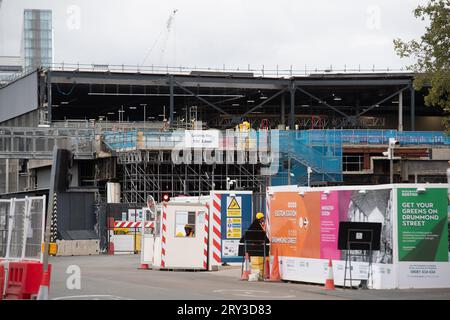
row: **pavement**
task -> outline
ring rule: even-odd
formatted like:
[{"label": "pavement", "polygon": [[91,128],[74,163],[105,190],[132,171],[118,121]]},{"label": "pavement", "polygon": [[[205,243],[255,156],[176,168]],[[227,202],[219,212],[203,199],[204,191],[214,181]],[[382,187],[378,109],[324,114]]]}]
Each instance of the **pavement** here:
[{"label": "pavement", "polygon": [[138,270],[139,262],[139,255],[101,255],[93,256],[51,257],[52,271],[50,294],[50,299],[63,300],[212,300],[316,300],[406,300],[414,299],[425,300],[443,299],[450,300],[450,289],[371,290],[353,289],[337,289],[333,291],[325,290],[323,286],[307,284],[286,282],[273,283],[269,282],[254,282],[240,281],[240,267],[228,267],[223,270],[212,272]]}]

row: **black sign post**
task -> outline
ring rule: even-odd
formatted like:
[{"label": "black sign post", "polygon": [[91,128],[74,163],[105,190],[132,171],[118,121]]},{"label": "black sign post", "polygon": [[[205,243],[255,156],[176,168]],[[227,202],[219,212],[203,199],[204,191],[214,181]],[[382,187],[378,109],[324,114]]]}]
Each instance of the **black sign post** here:
[{"label": "black sign post", "polygon": [[[346,256],[344,274],[344,289],[346,286],[346,281],[350,280],[350,287],[352,287],[352,280],[360,280],[363,288],[367,288],[367,284],[369,277],[372,281],[372,287],[373,285],[372,258],[372,252],[380,250],[380,243],[382,223],[358,222],[340,222],[339,226],[338,245],[338,249],[341,250],[346,251]],[[362,259],[368,262],[368,271],[367,278],[360,279],[352,278],[352,267],[351,263],[354,257],[362,257]],[[347,268],[349,271],[349,278],[347,278]],[[351,252],[356,251],[360,253]]]}]

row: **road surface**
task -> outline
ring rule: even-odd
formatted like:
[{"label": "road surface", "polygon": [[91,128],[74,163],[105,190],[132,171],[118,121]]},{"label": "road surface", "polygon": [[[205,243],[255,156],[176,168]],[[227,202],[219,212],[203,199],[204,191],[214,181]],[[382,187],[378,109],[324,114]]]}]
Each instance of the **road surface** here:
[{"label": "road surface", "polygon": [[[240,281],[240,268],[234,267],[216,272],[196,272],[174,271],[138,270],[139,262],[139,255],[102,255],[98,256],[70,257],[51,257],[50,261],[53,267],[50,292],[50,299],[71,300],[86,299],[91,300],[104,299],[109,300],[113,299],[120,300],[134,299],[169,300],[215,300],[220,299],[231,300],[248,299],[252,300],[261,299],[271,300],[282,299],[292,299],[296,300],[359,299],[450,299],[450,289],[416,290],[359,290],[339,289],[332,291],[323,290],[324,286],[285,282],[277,283]],[[78,283],[75,276],[80,271],[80,280]]]}]

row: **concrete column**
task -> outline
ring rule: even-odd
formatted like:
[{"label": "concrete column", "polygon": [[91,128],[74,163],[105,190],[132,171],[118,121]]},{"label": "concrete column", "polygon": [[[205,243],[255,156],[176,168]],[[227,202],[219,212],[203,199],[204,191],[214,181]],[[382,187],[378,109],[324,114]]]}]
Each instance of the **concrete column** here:
[{"label": "concrete column", "polygon": [[9,158],[5,159],[5,193],[9,193],[9,173],[10,171],[9,166]]},{"label": "concrete column", "polygon": [[52,99],[51,80],[51,71],[48,71],[47,82],[47,89],[48,87],[47,96],[47,104],[48,102],[47,109],[47,120],[49,124],[52,122]]},{"label": "concrete column", "polygon": [[284,128],[286,126],[285,111],[285,96],[283,93],[281,96],[281,122],[283,125]]}]

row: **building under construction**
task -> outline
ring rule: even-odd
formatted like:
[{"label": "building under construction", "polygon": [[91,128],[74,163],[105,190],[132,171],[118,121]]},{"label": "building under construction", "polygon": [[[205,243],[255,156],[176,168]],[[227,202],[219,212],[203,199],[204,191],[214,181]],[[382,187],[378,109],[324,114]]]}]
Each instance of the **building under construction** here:
[{"label": "building under construction", "polygon": [[[61,140],[68,141],[75,157],[70,172],[72,177],[66,193],[76,194],[72,206],[82,198],[89,203],[106,201],[106,182],[111,181],[120,183],[121,202],[138,207],[144,205],[148,193],[160,201],[163,196],[194,195],[206,194],[211,190],[250,190],[262,195],[268,186],[284,184],[306,185],[373,184],[389,182],[389,161],[383,153],[387,148],[389,137],[400,141],[394,152],[394,182],[442,182],[446,180],[447,162],[450,158],[450,140],[443,132],[443,110],[424,106],[424,91],[415,92],[412,87],[413,75],[405,72],[336,72],[330,71],[281,74],[277,72],[185,70],[130,69],[124,66],[93,65],[89,66],[61,65],[53,68],[38,69],[3,85],[0,90],[0,193],[6,196],[13,194],[44,194],[49,187],[51,162],[53,146]],[[187,162],[173,163],[173,151],[176,144],[186,138],[186,132],[205,132],[214,128],[221,133],[217,145],[222,152],[213,152],[216,162],[207,164],[193,152]],[[263,151],[277,153],[276,169],[270,174],[262,174],[269,166],[247,148],[239,155],[238,143],[256,144],[262,136],[268,143]],[[230,149],[234,160],[243,157],[243,161],[229,161]],[[257,209],[264,207],[261,200],[255,203]]]}]

